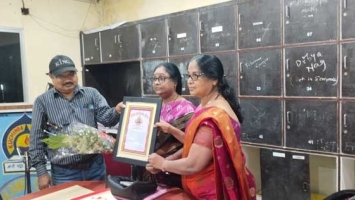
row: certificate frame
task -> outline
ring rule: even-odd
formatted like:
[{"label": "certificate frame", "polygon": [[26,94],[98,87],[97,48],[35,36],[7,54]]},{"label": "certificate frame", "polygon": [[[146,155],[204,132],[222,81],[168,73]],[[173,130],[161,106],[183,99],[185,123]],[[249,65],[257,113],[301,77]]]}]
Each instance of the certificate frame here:
[{"label": "certificate frame", "polygon": [[153,125],[160,120],[160,116],[162,101],[160,98],[139,97],[132,97],[124,96],[123,101],[125,107],[121,113],[117,136],[116,137],[116,141],[113,153],[113,160],[135,165],[145,166],[148,162],[148,156],[154,152],[157,132],[157,128]]}]

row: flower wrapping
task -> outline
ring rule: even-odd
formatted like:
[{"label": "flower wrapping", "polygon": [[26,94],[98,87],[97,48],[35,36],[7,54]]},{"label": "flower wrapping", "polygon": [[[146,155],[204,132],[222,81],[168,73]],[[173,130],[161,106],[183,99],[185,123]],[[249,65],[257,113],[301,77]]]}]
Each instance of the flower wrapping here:
[{"label": "flower wrapping", "polygon": [[62,130],[55,134],[50,134],[49,137],[42,140],[47,145],[49,149],[56,150],[58,151],[58,157],[77,155],[75,154],[86,154],[107,153],[113,151],[114,145],[116,140],[111,136],[93,127],[77,122],[73,122],[68,126],[67,130]]}]

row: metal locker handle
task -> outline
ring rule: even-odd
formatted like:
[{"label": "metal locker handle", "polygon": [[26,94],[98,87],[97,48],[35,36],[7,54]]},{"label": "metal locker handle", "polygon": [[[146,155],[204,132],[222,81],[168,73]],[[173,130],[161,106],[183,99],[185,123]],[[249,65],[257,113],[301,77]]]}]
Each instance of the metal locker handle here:
[{"label": "metal locker handle", "polygon": [[201,21],[199,22],[200,32],[201,32],[205,31],[203,29],[203,22]]},{"label": "metal locker handle", "polygon": [[114,42],[116,45],[117,41],[117,35],[115,35],[114,38]]},{"label": "metal locker handle", "polygon": [[94,42],[95,46],[96,48],[97,46],[97,39],[99,38],[95,38]]},{"label": "metal locker handle", "polygon": [[171,35],[171,27],[169,26],[167,26],[168,35]]},{"label": "metal locker handle", "polygon": [[347,69],[347,63],[346,65],[347,60],[347,56],[344,56],[343,59],[343,68],[346,69]]},{"label": "metal locker handle", "polygon": [[243,15],[239,14],[238,17],[238,25],[241,25],[241,16]]},{"label": "metal locker handle", "polygon": [[303,182],[302,187],[304,192],[308,192],[309,188],[309,183],[305,182]]},{"label": "metal locker handle", "polygon": [[290,118],[291,111],[287,111],[286,114],[286,121],[288,124],[291,123]]},{"label": "metal locker handle", "polygon": [[289,66],[290,60],[288,59],[286,59],[286,69],[287,73],[289,70]]},{"label": "metal locker handle", "polygon": [[285,10],[286,14],[285,12],[287,18],[290,18],[290,7],[289,6],[285,6]]},{"label": "metal locker handle", "polygon": [[242,66],[243,62],[240,62],[239,67],[239,72],[242,73],[243,73],[243,71]]},{"label": "metal locker handle", "polygon": [[345,11],[347,8],[347,0],[343,0],[343,7]]},{"label": "metal locker handle", "polygon": [[343,117],[343,126],[346,127],[347,127],[347,114],[344,114]]},{"label": "metal locker handle", "polygon": [[117,35],[117,42],[120,43],[121,43],[120,36],[121,35]]}]

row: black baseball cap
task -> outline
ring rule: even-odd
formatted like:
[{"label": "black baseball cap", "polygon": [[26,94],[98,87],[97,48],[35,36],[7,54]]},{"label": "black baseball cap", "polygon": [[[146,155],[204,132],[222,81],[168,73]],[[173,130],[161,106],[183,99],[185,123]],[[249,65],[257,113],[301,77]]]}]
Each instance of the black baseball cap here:
[{"label": "black baseball cap", "polygon": [[52,59],[49,64],[49,73],[46,74],[53,74],[54,76],[58,76],[68,71],[77,71],[75,67],[74,63],[69,57],[62,55],[58,55],[53,58]]}]

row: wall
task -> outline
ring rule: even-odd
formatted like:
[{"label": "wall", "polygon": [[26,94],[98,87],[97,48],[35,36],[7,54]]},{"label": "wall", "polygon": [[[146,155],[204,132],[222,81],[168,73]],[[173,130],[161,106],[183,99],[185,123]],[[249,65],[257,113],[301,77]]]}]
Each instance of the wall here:
[{"label": "wall", "polygon": [[218,3],[230,1],[230,0],[176,0],[133,0],[129,1],[115,0],[105,0],[104,7],[105,16],[104,14],[105,23],[115,23],[125,21],[132,21],[163,15],[185,10],[196,8]]},{"label": "wall", "polygon": [[34,99],[46,90],[46,83],[52,81],[45,74],[48,70],[48,65],[51,58],[58,54],[65,54],[72,58],[78,67],[80,78],[81,76],[80,46],[79,35],[79,31],[103,26],[102,3],[88,3],[72,0],[24,0],[25,7],[29,8],[30,15],[21,15],[22,0],[0,0],[0,29],[22,29],[23,33],[23,37],[24,61],[23,59],[24,69],[25,83],[28,95],[27,99],[29,103],[33,103]]},{"label": "wall", "polygon": [[[133,21],[194,8],[228,1],[226,0],[198,0],[194,1],[184,0],[177,1],[167,0],[135,0],[131,1],[103,0],[97,1],[93,0],[91,4],[74,0],[24,0],[25,7],[29,9],[30,15],[21,15],[22,1],[4,0],[0,0],[0,29],[23,29],[24,68],[25,86],[28,102],[32,103],[38,95],[44,92],[46,85],[50,80],[45,74],[48,70],[48,64],[51,58],[57,54],[65,54],[72,58],[77,65],[79,72],[79,77],[81,77],[81,67],[80,52],[79,31],[83,31],[93,29],[123,21]],[[79,79],[80,84],[82,79]]]}]

